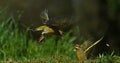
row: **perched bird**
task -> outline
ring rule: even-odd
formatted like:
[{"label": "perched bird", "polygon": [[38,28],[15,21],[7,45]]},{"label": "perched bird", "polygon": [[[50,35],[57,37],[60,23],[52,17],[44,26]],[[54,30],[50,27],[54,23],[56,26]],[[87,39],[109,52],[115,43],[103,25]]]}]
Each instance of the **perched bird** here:
[{"label": "perched bird", "polygon": [[75,45],[76,52],[79,62],[80,63],[85,63],[83,62],[87,60],[87,56],[86,58],[87,54],[87,52],[97,44],[103,39],[103,37],[101,38],[88,47],[87,46],[89,45],[86,45],[90,42],[88,41],[82,42],[84,43],[80,45],[78,44]]},{"label": "perched bird", "polygon": [[[41,36],[39,40],[40,41],[41,41],[45,38],[44,35],[55,35],[59,37],[62,37],[63,35],[63,31],[62,31],[65,27],[67,23],[67,20],[69,22],[68,19],[62,19],[64,18],[60,19],[59,18],[55,19],[49,19],[48,12],[49,11],[45,9],[43,12],[42,11],[40,17],[43,19],[42,24],[44,24],[40,26],[36,28],[35,27],[35,31],[43,31],[41,32]],[[71,24],[67,24],[69,25]],[[70,26],[66,26],[68,27]]]}]

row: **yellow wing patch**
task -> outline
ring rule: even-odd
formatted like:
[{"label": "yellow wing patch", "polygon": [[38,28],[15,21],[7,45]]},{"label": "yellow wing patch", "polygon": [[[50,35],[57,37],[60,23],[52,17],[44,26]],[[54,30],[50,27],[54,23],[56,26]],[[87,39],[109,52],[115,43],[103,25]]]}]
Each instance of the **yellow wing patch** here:
[{"label": "yellow wing patch", "polygon": [[54,33],[54,30],[51,28],[45,25],[44,25],[42,26],[41,26],[35,29],[35,31],[43,31],[42,34],[47,34]]}]

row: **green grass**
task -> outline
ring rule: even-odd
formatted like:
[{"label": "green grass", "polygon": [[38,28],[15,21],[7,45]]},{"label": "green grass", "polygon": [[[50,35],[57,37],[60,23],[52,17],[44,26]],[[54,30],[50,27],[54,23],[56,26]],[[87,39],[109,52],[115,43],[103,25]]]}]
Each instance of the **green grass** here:
[{"label": "green grass", "polygon": [[[75,38],[74,37],[70,37],[70,32],[66,33],[64,37],[63,38],[56,41],[54,35],[53,37],[49,37],[45,39],[46,40],[42,42],[44,43],[38,43],[38,42],[27,37],[28,35],[27,36],[28,31],[27,29],[23,31],[22,31],[18,28],[18,24],[16,22],[13,17],[9,17],[9,18],[6,19],[6,18],[2,20],[2,23],[0,23],[0,63],[3,62],[5,63],[10,61],[10,60],[14,62],[31,63],[38,63],[36,62],[41,63],[78,63],[77,57],[76,56],[76,52],[74,50],[73,42]],[[120,58],[119,56],[111,55],[101,55],[97,58],[93,60],[97,63],[118,63],[120,62]]]},{"label": "green grass", "polygon": [[120,56],[112,55],[114,54],[108,55],[107,55],[101,54],[103,55],[99,55],[99,56],[96,60],[95,59],[96,63],[120,63]]},{"label": "green grass", "polygon": [[20,30],[18,28],[17,24],[14,19],[15,18],[11,17],[7,19],[4,19],[0,25],[0,36],[1,34],[0,39],[0,61],[4,61],[9,58],[13,59],[15,61],[30,61],[28,60],[35,61],[40,61],[53,63],[60,62],[77,62],[76,56],[74,51],[73,50],[74,48],[72,42],[73,44],[74,38],[69,38],[69,33],[66,34],[63,38],[64,39],[61,39],[56,42],[55,37],[49,38],[49,37],[42,43],[38,43],[37,41],[30,39],[27,38],[27,34],[28,30],[24,30],[24,32],[20,32]]}]

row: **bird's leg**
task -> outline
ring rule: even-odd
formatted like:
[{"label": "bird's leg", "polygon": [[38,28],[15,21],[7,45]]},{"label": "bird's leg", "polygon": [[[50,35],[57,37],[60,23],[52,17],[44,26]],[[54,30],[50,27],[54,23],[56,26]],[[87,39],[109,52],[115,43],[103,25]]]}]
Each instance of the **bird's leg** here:
[{"label": "bird's leg", "polygon": [[39,43],[40,42],[45,38],[43,34],[42,34],[39,39]]}]

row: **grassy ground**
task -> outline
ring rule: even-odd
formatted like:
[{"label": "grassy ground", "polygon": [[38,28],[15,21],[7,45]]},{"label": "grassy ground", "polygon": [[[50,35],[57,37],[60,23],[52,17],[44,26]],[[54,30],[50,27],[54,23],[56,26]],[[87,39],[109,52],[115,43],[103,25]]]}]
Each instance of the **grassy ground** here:
[{"label": "grassy ground", "polygon": [[[13,17],[9,17],[11,18],[3,19],[2,23],[0,23],[0,63],[5,63],[9,62],[14,63],[78,63],[78,59],[77,58],[75,50],[74,52],[73,40],[74,42],[74,37],[70,37],[68,32],[65,36],[61,39],[57,41],[56,42],[55,37],[49,37],[42,42],[44,43],[38,43],[37,41],[27,38],[27,34],[28,30],[23,31],[25,32],[20,32],[20,29],[19,31],[18,26]],[[116,56],[112,54],[110,55],[101,55],[97,57],[97,58],[93,60],[96,63],[120,63],[120,57],[118,56]]]}]

